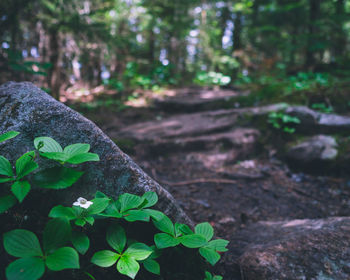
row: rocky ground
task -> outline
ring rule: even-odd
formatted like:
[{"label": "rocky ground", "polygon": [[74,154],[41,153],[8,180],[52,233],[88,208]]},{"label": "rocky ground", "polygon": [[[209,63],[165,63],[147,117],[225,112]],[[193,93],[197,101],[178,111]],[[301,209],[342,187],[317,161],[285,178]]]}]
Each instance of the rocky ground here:
[{"label": "rocky ground", "polygon": [[250,108],[242,107],[247,93],[227,90],[216,91],[193,89],[184,89],[172,92],[172,96],[156,100],[153,107],[128,109],[118,113],[106,109],[85,114],[95,122],[154,179],[171,192],[192,219],[196,222],[208,221],[216,228],[217,236],[230,240],[230,251],[225,254],[216,271],[227,279],[350,279],[350,253],[349,249],[350,231],[350,212],[350,182],[346,175],[348,171],[348,134],[350,130],[350,118],[313,111],[305,107],[290,107],[285,111],[291,116],[297,116],[302,123],[296,125],[296,133],[290,135],[273,128],[267,121],[268,113],[285,109],[285,105],[281,104]]}]

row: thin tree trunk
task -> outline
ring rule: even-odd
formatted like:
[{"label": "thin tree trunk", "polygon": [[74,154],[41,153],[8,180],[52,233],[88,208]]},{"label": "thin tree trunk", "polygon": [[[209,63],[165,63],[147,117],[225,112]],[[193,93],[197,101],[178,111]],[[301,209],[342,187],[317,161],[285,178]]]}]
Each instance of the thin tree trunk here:
[{"label": "thin tree trunk", "polygon": [[320,1],[318,0],[309,0],[309,16],[308,33],[308,37],[306,49],[305,67],[307,68],[311,68],[314,66],[315,62],[315,53],[313,49],[313,45],[315,42],[315,36],[317,39],[316,32],[317,32],[316,21],[317,21],[320,9]]},{"label": "thin tree trunk", "polygon": [[234,22],[233,41],[233,52],[242,48],[241,38],[242,26],[242,14],[241,12],[237,12],[235,16]]},{"label": "thin tree trunk", "polygon": [[52,65],[50,72],[48,76],[48,83],[52,92],[52,96],[56,99],[59,100],[60,92],[60,77],[59,60],[60,56],[59,41],[59,35],[58,28],[53,28],[49,30],[50,50],[50,62]]}]

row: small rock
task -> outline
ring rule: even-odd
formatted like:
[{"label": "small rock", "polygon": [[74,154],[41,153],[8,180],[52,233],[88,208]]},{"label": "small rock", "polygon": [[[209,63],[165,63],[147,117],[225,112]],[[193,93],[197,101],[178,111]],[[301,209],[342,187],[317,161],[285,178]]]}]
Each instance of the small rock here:
[{"label": "small rock", "polygon": [[228,224],[232,224],[236,222],[235,218],[230,216],[227,216],[222,218],[219,220],[220,225],[221,224],[226,224],[224,225]]}]

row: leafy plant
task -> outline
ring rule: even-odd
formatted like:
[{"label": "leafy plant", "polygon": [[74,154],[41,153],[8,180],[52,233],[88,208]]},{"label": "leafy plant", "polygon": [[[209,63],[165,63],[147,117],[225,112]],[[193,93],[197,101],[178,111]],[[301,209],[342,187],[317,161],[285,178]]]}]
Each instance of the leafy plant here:
[{"label": "leafy plant", "polygon": [[272,124],[273,127],[277,129],[281,129],[285,132],[290,134],[295,132],[296,129],[295,128],[290,126],[290,125],[294,124],[300,124],[300,119],[296,117],[291,116],[282,112],[271,112],[268,116],[268,122]]},{"label": "leafy plant", "polygon": [[328,106],[324,103],[315,103],[311,105],[311,108],[319,111],[325,113],[330,113],[334,112],[333,108],[330,106]]},{"label": "leafy plant", "polygon": [[[76,200],[71,207],[60,205],[53,207],[49,213],[50,220],[46,223],[43,233],[42,247],[35,233],[24,229],[15,229],[5,233],[3,240],[4,248],[9,255],[18,258],[9,264],[6,269],[6,276],[8,280],[33,280],[40,279],[47,268],[52,271],[56,271],[79,268],[79,253],[83,257],[96,241],[93,234],[88,238],[89,231],[95,228],[95,221],[111,223],[105,234],[106,241],[111,248],[94,252],[90,261],[97,266],[106,268],[114,265],[119,273],[134,279],[138,273],[141,265],[148,271],[157,275],[161,274],[160,263],[156,260],[162,256],[162,250],[180,245],[192,249],[198,249],[200,255],[212,265],[215,265],[220,258],[219,252],[225,252],[228,241],[221,239],[212,240],[214,233],[213,227],[208,223],[202,223],[195,226],[194,231],[187,225],[179,223],[174,223],[162,212],[151,208],[158,202],[158,195],[153,192],[147,192],[140,196],[133,194],[125,193],[114,199],[99,191],[91,201],[81,197]],[[37,151],[31,151],[26,153],[17,160],[14,171],[8,159],[0,157],[0,171],[2,182],[12,182],[10,194],[0,198],[0,210],[4,212],[15,204],[17,199],[20,203],[28,193],[32,184],[44,188],[58,189],[69,187],[83,174],[63,165],[99,160],[98,156],[89,152],[90,148],[88,144],[74,144],[63,148],[54,139],[47,137],[39,137],[34,140],[34,146]],[[156,233],[153,238],[155,245],[148,245],[128,237],[127,232],[122,224],[130,222],[151,222],[160,232]],[[41,157],[56,161],[59,166],[35,173],[31,181],[27,176],[37,169],[38,165],[35,161],[37,154]],[[0,136],[1,141],[9,140],[19,134],[15,132],[9,132]],[[206,279],[223,279],[219,276],[213,276],[206,271]],[[89,278],[96,279],[91,274],[83,271]]]},{"label": "leafy plant", "polygon": [[214,275],[213,276],[210,272],[206,271],[205,274],[205,279],[203,280],[222,280],[223,278],[222,276]]}]

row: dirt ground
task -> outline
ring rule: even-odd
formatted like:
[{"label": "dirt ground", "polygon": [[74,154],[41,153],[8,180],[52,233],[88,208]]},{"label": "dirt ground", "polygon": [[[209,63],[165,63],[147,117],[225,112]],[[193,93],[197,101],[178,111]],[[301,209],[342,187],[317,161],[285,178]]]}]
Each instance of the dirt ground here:
[{"label": "dirt ground", "polygon": [[[141,145],[120,145],[121,149],[128,154],[154,179],[158,182],[172,194],[187,213],[196,223],[208,221],[214,226],[217,236],[225,239],[230,240],[230,251],[224,254],[222,259],[216,270],[227,279],[240,279],[240,270],[236,262],[240,251],[241,241],[237,236],[241,230],[259,221],[277,221],[293,219],[322,218],[337,216],[350,216],[350,180],[323,174],[310,175],[295,171],[279,158],[273,150],[273,143],[262,143],[258,138],[256,148],[247,150],[225,162],[225,173],[217,163],[221,161],[222,156],[230,152],[230,147],[223,149],[221,145],[210,149],[182,149],[177,147],[157,153],[145,152],[148,147],[147,141]],[[176,111],[147,108],[133,108],[118,112],[104,108],[93,112],[85,112],[86,116],[95,122],[114,140],[118,143],[118,131],[130,126],[148,121],[154,121],[176,116]],[[177,141],[181,141],[181,136],[177,136]],[[263,136],[267,132],[259,131]],[[257,129],[252,126],[248,128]]]}]

